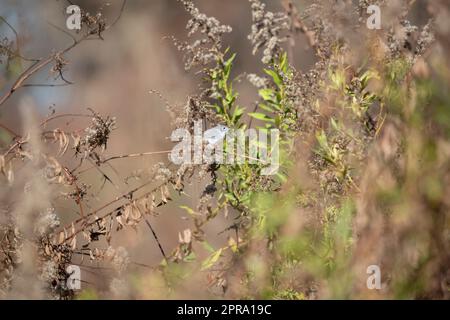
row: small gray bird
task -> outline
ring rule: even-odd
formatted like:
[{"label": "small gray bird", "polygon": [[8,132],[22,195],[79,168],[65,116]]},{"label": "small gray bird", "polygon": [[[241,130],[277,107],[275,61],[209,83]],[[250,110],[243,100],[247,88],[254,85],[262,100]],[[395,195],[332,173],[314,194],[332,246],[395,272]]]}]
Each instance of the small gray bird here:
[{"label": "small gray bird", "polygon": [[226,135],[229,130],[229,128],[223,125],[218,125],[204,132],[204,141],[209,145],[215,145],[224,139]]}]

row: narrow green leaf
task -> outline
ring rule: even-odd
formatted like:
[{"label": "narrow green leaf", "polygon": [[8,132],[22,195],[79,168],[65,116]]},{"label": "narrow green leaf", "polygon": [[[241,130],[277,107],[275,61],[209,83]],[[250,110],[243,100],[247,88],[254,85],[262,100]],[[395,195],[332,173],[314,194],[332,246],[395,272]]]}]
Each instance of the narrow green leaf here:
[{"label": "narrow green leaf", "polygon": [[274,91],[272,89],[266,88],[264,89],[260,89],[258,92],[261,98],[266,101],[270,101],[274,102]]},{"label": "narrow green leaf", "polygon": [[219,259],[222,253],[223,249],[224,248],[220,248],[220,249],[210,255],[207,259],[203,261],[201,268],[201,272],[202,271],[206,270],[212,267]]},{"label": "narrow green leaf", "polygon": [[267,69],[264,69],[264,72],[270,76],[271,76],[275,84],[279,87],[282,85],[282,80],[281,78],[275,71]]},{"label": "narrow green leaf", "polygon": [[276,121],[265,114],[261,113],[254,112],[256,113],[248,113],[248,115],[258,120],[269,122],[274,122]]}]

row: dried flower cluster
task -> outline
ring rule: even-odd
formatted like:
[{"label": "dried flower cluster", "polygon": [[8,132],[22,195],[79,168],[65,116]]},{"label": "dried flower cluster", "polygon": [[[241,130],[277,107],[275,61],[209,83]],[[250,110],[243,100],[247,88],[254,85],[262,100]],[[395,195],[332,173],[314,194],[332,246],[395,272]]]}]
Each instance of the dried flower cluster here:
[{"label": "dried flower cluster", "polygon": [[269,82],[267,78],[258,76],[259,75],[253,74],[248,74],[247,76],[247,80],[254,86],[259,89],[267,87]]},{"label": "dried flower cluster", "polygon": [[43,212],[40,213],[35,225],[35,234],[36,234],[40,237],[48,236],[49,235],[57,230],[57,229],[60,225],[60,220],[59,216],[55,213],[55,209],[53,208],[49,208]]},{"label": "dried flower cluster", "polygon": [[232,31],[231,26],[223,25],[214,17],[209,17],[198,10],[191,1],[187,1],[183,0],[182,2],[186,10],[190,15],[191,17],[187,24],[186,28],[188,32],[188,37],[190,37],[197,33],[199,33],[202,37],[190,44],[188,43],[180,43],[176,40],[177,48],[185,53],[185,68],[188,70],[197,65],[205,66],[212,62],[216,61],[216,57],[221,48],[223,35]]},{"label": "dried flower cluster", "polygon": [[82,11],[81,20],[81,22],[82,26],[86,26],[87,31],[86,32],[87,34],[92,35],[97,35],[98,37],[102,39],[102,32],[105,31],[106,27],[106,21],[103,17],[102,13],[98,12],[94,15],[93,15],[88,12],[86,12]]},{"label": "dried flower cluster", "polygon": [[250,0],[252,12],[252,22],[251,33],[248,38],[249,38],[253,46],[253,55],[262,47],[264,47],[262,62],[267,65],[271,61],[276,60],[281,51],[281,44],[287,40],[286,30],[287,32],[290,28],[290,18],[284,13],[279,12],[275,13],[265,10],[265,5],[259,0]]},{"label": "dried flower cluster", "polygon": [[108,140],[111,133],[115,128],[116,119],[108,117],[104,119],[100,116],[98,114],[94,113],[91,126],[85,129],[85,134],[78,142],[75,148],[77,154],[80,153],[85,157],[91,154],[95,149],[100,148],[106,149]]},{"label": "dried flower cluster", "polygon": [[412,24],[407,20],[400,21],[400,25],[396,30],[392,27],[388,35],[387,42],[391,57],[398,58],[405,55],[410,62],[414,62],[417,57],[421,56],[434,40],[434,35],[430,32],[431,22],[427,23],[420,32],[418,27]]}]

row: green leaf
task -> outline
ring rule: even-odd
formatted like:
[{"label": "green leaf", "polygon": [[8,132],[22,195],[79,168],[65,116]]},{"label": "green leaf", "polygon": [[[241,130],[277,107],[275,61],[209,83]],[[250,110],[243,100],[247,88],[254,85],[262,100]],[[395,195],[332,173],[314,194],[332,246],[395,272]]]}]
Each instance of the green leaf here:
[{"label": "green leaf", "polygon": [[284,183],[287,181],[287,177],[283,174],[279,172],[277,172],[276,175],[280,180],[283,184]]},{"label": "green leaf", "polygon": [[206,259],[203,262],[201,267],[201,271],[207,270],[208,269],[212,267],[219,259],[222,253],[223,249],[224,248],[220,248],[220,249],[213,253]]},{"label": "green leaf", "polygon": [[278,128],[281,124],[281,119],[280,115],[277,114],[275,117],[275,124]]},{"label": "green leaf", "polygon": [[332,85],[331,87],[335,90],[341,90],[345,89],[346,85],[345,74],[343,70],[338,69],[333,72],[330,73],[330,80],[332,81]]},{"label": "green leaf", "polygon": [[330,149],[328,144],[327,137],[324,131],[323,130],[317,133],[316,134],[316,138],[319,143],[320,147],[325,150],[329,150]]},{"label": "green leaf", "polygon": [[263,100],[268,101],[275,102],[274,97],[274,91],[272,89],[266,88],[264,89],[260,89],[258,92],[260,96]]},{"label": "green leaf", "polygon": [[363,89],[366,88],[367,84],[370,79],[379,79],[378,73],[376,71],[368,70],[360,77],[360,79],[362,86]]},{"label": "green leaf", "polygon": [[239,121],[239,120],[243,114],[245,110],[245,108],[242,108],[238,106],[236,106],[233,112],[232,119],[233,123],[235,123]]},{"label": "green leaf", "polygon": [[194,252],[190,252],[190,254],[183,259],[186,262],[192,262],[196,260],[196,254]]},{"label": "green leaf", "polygon": [[248,113],[248,115],[258,120],[269,122],[274,122],[276,121],[265,114],[261,113],[254,112],[256,113]]},{"label": "green leaf", "polygon": [[279,87],[282,85],[282,80],[281,78],[275,71],[267,69],[264,69],[264,72],[270,76],[271,76],[275,84]]},{"label": "green leaf", "polygon": [[259,107],[264,110],[268,112],[274,112],[274,109],[267,104],[265,104],[261,103],[260,105],[259,103]]},{"label": "green leaf", "polygon": [[194,210],[187,206],[179,206],[179,208],[180,208],[187,211],[188,214],[192,216],[198,216],[199,214],[194,211]]},{"label": "green leaf", "polygon": [[288,65],[287,53],[285,52],[281,55],[280,60],[280,68],[283,72],[283,73],[287,74],[289,70],[288,69],[289,66]]},{"label": "green leaf", "polygon": [[331,124],[334,129],[338,131],[340,131],[339,125],[337,121],[332,117],[331,118]]},{"label": "green leaf", "polygon": [[227,67],[231,65],[232,65],[232,63],[234,60],[236,56],[236,53],[233,53],[231,57],[224,63],[225,67]]},{"label": "green leaf", "polygon": [[228,79],[231,71],[232,63],[236,56],[236,53],[234,53],[228,60],[224,62],[224,75],[225,79]]}]

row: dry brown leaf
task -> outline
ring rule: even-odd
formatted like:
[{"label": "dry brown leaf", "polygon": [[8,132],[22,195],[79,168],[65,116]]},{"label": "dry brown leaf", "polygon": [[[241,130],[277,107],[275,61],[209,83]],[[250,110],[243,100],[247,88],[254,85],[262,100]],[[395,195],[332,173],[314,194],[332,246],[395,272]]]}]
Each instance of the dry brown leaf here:
[{"label": "dry brown leaf", "polygon": [[47,244],[44,248],[44,251],[47,256],[50,256],[51,255],[51,251],[49,246]]},{"label": "dry brown leaf", "polygon": [[9,166],[7,170],[6,175],[7,180],[11,185],[14,181],[14,174],[11,162],[9,162]]},{"label": "dry brown leaf", "polygon": [[66,237],[65,236],[65,230],[61,231],[59,234],[58,243],[59,245],[63,244],[64,241]]},{"label": "dry brown leaf", "polygon": [[136,220],[134,221],[139,221],[142,216],[141,212],[137,205],[134,202],[132,206],[131,204],[131,216],[130,214],[131,219]]},{"label": "dry brown leaf", "polygon": [[70,242],[70,248],[73,250],[77,249],[76,248],[77,241],[76,236],[73,236],[73,237]]}]

